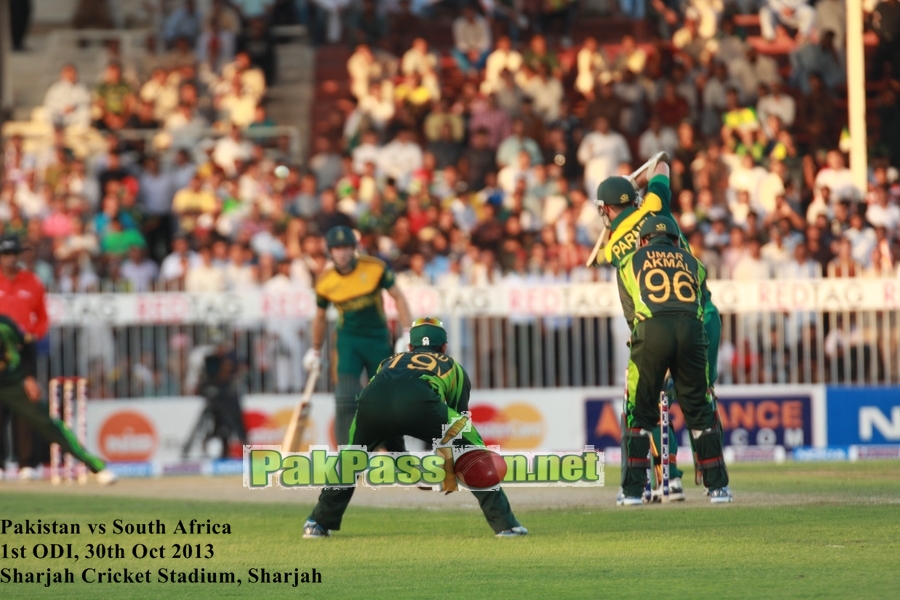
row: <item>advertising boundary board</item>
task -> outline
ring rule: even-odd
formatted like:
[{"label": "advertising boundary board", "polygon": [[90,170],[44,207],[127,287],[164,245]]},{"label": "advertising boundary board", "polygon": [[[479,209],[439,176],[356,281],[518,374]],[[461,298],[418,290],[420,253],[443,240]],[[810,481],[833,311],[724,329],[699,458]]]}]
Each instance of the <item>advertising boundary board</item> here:
[{"label": "advertising boundary board", "polygon": [[828,443],[839,446],[858,446],[894,444],[900,443],[900,387],[874,387],[828,386],[826,389],[828,401]]}]

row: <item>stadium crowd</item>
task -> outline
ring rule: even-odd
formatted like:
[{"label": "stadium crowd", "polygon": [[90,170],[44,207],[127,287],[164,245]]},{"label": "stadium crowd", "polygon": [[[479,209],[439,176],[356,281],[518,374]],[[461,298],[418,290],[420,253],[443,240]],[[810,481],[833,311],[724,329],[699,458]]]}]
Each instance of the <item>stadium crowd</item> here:
[{"label": "stadium crowd", "polygon": [[[790,52],[771,56],[743,38],[736,21],[755,4],[707,1],[623,3],[623,11],[648,25],[653,42],[638,44],[630,34],[607,46],[588,36],[573,46],[573,19],[578,3],[558,1],[461,3],[359,2],[336,13],[347,1],[311,0],[297,17],[310,22],[315,42],[356,42],[347,64],[347,97],[339,100],[330,119],[315,124],[309,159],[294,165],[284,140],[251,142],[253,129],[276,124],[266,115],[266,89],[276,76],[270,14],[247,18],[229,2],[216,0],[205,15],[190,0],[168,17],[139,65],[121,62],[113,45],[100,82],[81,82],[73,65],[65,65],[45,96],[44,115],[57,129],[53,145],[31,153],[20,136],[6,140],[0,206],[4,232],[22,235],[33,250],[24,257],[50,290],[87,292],[107,283],[124,290],[175,289],[202,291],[310,285],[326,263],[322,234],[336,223],[356,227],[365,251],[384,258],[399,271],[401,284],[486,284],[504,280],[589,281],[610,276],[583,264],[601,228],[593,200],[598,183],[613,173],[626,174],[661,149],[672,155],[673,207],[692,247],[715,276],[737,278],[895,275],[900,265],[900,182],[900,125],[897,40],[900,35],[897,0],[880,1],[868,14],[879,43],[870,61],[870,167],[868,192],[859,195],[847,169],[842,1],[823,0],[811,7],[802,0],[767,0],[760,9],[763,44],[789,44]],[[76,156],[66,142],[68,133],[93,126],[107,141],[103,152]],[[452,32],[452,48],[434,48],[414,34],[427,19],[445,19]],[[792,12],[799,21],[774,18]]]}]

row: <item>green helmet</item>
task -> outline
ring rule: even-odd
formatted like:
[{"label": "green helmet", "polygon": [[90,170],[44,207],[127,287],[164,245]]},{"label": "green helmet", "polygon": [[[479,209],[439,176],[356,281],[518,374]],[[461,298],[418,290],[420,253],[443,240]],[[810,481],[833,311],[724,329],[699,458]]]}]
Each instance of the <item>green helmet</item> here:
[{"label": "green helmet", "polygon": [[614,176],[606,179],[598,186],[597,193],[597,203],[609,206],[633,204],[636,199],[636,194],[633,185],[627,178],[619,176]]},{"label": "green helmet", "polygon": [[425,347],[438,348],[447,343],[447,332],[440,320],[432,317],[418,318],[412,323],[409,334],[410,336],[410,344],[414,347]]},{"label": "green helmet", "polygon": [[654,237],[658,235],[665,235],[677,243],[679,239],[679,231],[677,226],[673,220],[668,217],[660,215],[655,215],[647,218],[641,226],[639,234],[641,240]]},{"label": "green helmet", "polygon": [[350,246],[357,247],[357,240],[353,231],[350,227],[343,225],[339,225],[328,230],[325,237],[326,245],[329,250],[336,247],[346,247]]}]

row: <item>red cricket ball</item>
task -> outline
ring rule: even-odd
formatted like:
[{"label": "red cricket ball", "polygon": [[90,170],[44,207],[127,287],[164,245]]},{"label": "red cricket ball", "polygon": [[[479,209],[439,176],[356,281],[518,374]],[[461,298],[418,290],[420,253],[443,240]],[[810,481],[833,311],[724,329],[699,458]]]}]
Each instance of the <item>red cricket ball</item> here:
[{"label": "red cricket ball", "polygon": [[455,462],[454,470],[459,481],[469,488],[490,488],[498,485],[507,474],[507,466],[505,460],[497,453],[484,449],[475,449],[462,454]]}]

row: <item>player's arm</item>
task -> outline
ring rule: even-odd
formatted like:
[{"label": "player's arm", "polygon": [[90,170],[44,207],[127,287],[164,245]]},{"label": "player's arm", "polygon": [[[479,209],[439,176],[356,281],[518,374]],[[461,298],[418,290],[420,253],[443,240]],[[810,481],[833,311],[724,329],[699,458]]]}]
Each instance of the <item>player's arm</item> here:
[{"label": "player's arm", "polygon": [[394,298],[398,314],[398,318],[402,327],[406,330],[410,328],[412,321],[410,308],[404,294],[397,285],[394,285],[386,290]]},{"label": "player's arm", "polygon": [[455,363],[455,368],[458,368],[462,374],[461,383],[461,389],[459,399],[457,406],[457,412],[461,413],[469,410],[468,405],[471,393],[471,381],[467,373],[459,363]]},{"label": "player's arm", "polygon": [[[620,299],[625,317],[629,327],[633,327],[635,315],[635,304],[630,292],[628,282],[631,269],[633,264],[631,260],[627,260],[617,272],[617,280]],[[633,281],[633,277],[629,278]]]},{"label": "player's arm", "polygon": [[657,163],[638,175],[634,180],[634,185],[635,189],[639,190],[649,185],[650,181],[655,177],[659,175],[666,177],[667,181],[670,176],[670,168],[668,163],[660,160]]},{"label": "player's arm", "polygon": [[312,325],[312,346],[305,354],[303,360],[303,366],[308,371],[313,371],[321,368],[321,360],[320,353],[324,342],[327,324],[326,311],[328,304],[328,300],[318,295],[316,296],[317,308]]}]

